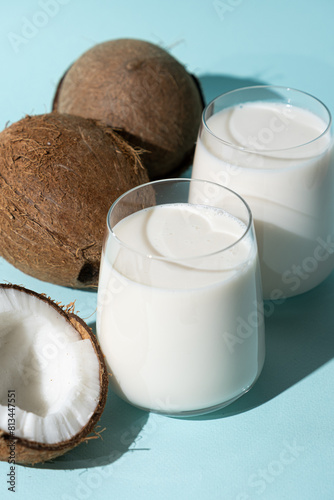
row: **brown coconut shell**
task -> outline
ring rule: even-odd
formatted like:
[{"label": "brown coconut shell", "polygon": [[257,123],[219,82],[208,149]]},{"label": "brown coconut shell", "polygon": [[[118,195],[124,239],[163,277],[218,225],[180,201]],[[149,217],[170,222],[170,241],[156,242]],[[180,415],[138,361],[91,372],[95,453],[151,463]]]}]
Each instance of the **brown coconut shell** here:
[{"label": "brown coconut shell", "polygon": [[117,197],[132,188],[149,180],[148,175],[135,150],[110,128],[94,120],[54,112],[42,115],[28,116],[10,126],[0,133],[0,255],[20,270],[39,279],[60,285],[78,288],[97,286],[101,252],[108,210]]},{"label": "brown coconut shell", "polygon": [[53,109],[62,113],[69,113],[89,118],[98,119],[115,128],[134,146],[143,149],[142,161],[148,170],[151,180],[170,176],[172,172],[179,173],[191,164],[204,104],[204,98],[197,78],[193,75],[167,51],[152,43],[134,39],[115,39],[96,45],[79,57],[62,77],[58,85],[53,102]]},{"label": "brown coconut shell", "polygon": [[19,291],[35,297],[45,302],[74,327],[83,339],[87,339],[91,342],[99,362],[100,368],[100,394],[96,408],[92,416],[80,432],[75,435],[70,439],[56,444],[47,444],[12,436],[9,432],[0,428],[0,461],[8,461],[9,453],[9,444],[14,442],[15,450],[15,462],[19,464],[30,465],[51,460],[62,455],[88,439],[89,434],[93,433],[96,426],[103,412],[106,403],[108,390],[108,373],[104,357],[98,342],[92,331],[81,318],[66,308],[62,307],[46,296],[17,285],[7,284],[0,284],[0,289],[7,288],[13,288]]}]

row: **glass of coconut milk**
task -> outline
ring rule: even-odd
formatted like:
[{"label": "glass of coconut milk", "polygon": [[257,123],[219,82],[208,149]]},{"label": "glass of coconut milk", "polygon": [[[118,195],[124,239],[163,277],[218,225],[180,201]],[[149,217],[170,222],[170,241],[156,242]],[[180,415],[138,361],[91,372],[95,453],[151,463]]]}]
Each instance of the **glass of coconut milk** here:
[{"label": "glass of coconut milk", "polygon": [[334,269],[334,210],[333,143],[330,112],[324,104],[313,96],[294,89],[272,86],[256,86],[235,90],[217,97],[204,110],[196,148],[192,174],[193,178],[204,179],[219,183],[236,191],[248,202],[253,214],[258,246],[264,298],[274,300],[299,294],[308,291],[323,281]]},{"label": "glass of coconut milk", "polygon": [[99,280],[97,315],[97,335],[111,372],[111,385],[115,392],[128,402],[142,409],[169,415],[182,416],[194,415],[216,410],[234,401],[252,387],[261,372],[265,354],[262,292],[257,250],[251,212],[245,201],[231,190],[218,184],[194,179],[167,179],[142,185],[129,191],[116,200],[110,209],[107,219],[107,228],[103,248]]}]

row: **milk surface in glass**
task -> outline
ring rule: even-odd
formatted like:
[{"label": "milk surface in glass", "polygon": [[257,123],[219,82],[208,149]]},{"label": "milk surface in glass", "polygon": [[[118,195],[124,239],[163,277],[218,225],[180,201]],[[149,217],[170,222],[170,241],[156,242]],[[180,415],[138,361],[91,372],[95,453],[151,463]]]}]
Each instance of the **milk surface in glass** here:
[{"label": "milk surface in glass", "polygon": [[[221,210],[206,206],[178,203],[154,206],[128,216],[116,224],[112,231],[122,243],[116,247],[112,235],[106,242],[100,271],[97,329],[100,343],[112,374],[111,383],[114,390],[127,401],[142,408],[170,414],[210,408],[235,399],[252,386],[262,368],[264,356],[263,318],[260,305],[261,295],[257,270],[257,253],[252,234],[243,236],[246,230],[244,223]],[[136,253],[129,251],[130,247],[136,247]]]},{"label": "milk surface in glass", "polygon": [[253,214],[259,253],[264,297],[273,299],[298,294],[309,290],[321,282],[334,269],[334,204],[333,181],[333,151],[331,135],[326,123],[311,111],[283,103],[261,102],[251,102],[221,110],[206,119],[207,130],[203,127],[197,143],[192,174],[192,178],[212,180],[226,186],[239,193],[249,204]]}]

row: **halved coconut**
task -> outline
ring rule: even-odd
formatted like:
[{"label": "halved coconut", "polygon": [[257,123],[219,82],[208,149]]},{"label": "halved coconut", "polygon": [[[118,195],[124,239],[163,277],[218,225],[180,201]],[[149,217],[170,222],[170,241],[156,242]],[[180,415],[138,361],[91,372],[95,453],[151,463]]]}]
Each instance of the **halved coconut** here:
[{"label": "halved coconut", "polygon": [[68,451],[87,438],[88,433],[92,432],[102,413],[106,402],[108,383],[108,375],[102,352],[96,339],[89,327],[76,315],[62,308],[45,296],[19,286],[2,284],[0,288],[0,460],[7,461],[12,457],[16,463],[33,464],[52,459]]}]

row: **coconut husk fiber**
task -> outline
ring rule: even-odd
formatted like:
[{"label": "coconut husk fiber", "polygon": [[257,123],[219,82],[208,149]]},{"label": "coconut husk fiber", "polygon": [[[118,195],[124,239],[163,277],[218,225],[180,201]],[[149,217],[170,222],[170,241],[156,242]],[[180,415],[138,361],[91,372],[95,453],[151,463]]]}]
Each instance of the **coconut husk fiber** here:
[{"label": "coconut husk fiber", "polygon": [[113,130],[95,120],[71,115],[53,112],[42,115],[28,116],[4,129],[0,134],[0,255],[20,270],[39,279],[60,285],[78,288],[97,286],[101,251],[109,208],[116,198],[131,188],[149,181],[148,175],[136,151]]},{"label": "coconut husk fiber", "polygon": [[124,38],[107,41],[94,46],[83,54],[72,64],[59,81],[52,104],[54,110],[100,120],[117,129],[128,142],[143,150],[142,160],[147,169],[151,180],[177,175],[191,164],[204,104],[203,94],[199,82],[195,76],[187,71],[186,67],[182,64],[166,50],[152,43],[142,40]]}]

